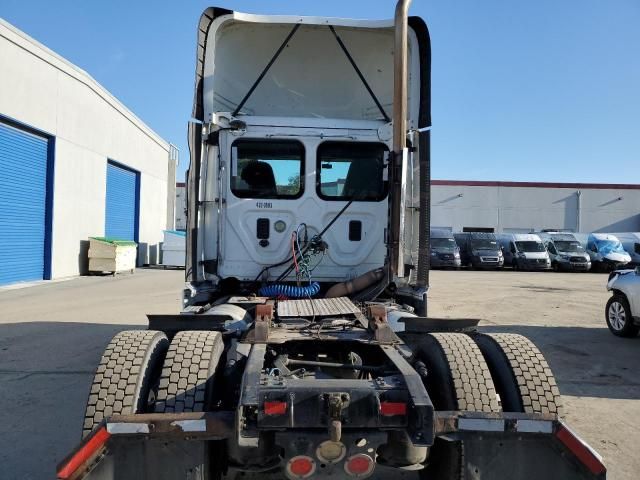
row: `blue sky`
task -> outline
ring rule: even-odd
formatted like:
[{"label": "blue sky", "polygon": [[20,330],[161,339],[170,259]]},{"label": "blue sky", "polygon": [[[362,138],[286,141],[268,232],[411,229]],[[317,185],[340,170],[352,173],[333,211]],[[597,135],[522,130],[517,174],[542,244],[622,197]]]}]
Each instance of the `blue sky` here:
[{"label": "blue sky", "polygon": [[[411,13],[425,18],[431,30],[433,54],[433,120],[432,147],[433,177],[441,179],[640,183],[640,2],[636,0],[545,0],[531,1],[495,0],[414,0]],[[0,0],[0,16],[87,71],[169,142],[180,146],[182,172],[187,164],[186,124],[190,116],[193,91],[196,25],[200,14],[211,3],[197,0],[184,1],[168,0],[144,1]],[[366,0],[281,1],[230,1],[216,5],[247,12],[386,18],[393,14],[394,0]]]}]

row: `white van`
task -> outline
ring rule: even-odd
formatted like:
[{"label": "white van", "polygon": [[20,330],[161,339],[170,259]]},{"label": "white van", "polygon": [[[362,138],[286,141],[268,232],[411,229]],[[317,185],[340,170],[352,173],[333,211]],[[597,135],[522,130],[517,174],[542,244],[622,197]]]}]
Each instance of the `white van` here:
[{"label": "white van", "polygon": [[585,249],[572,233],[562,232],[552,232],[548,231],[538,233],[548,251],[551,261],[553,270],[558,271],[589,271],[591,267],[591,259]]},{"label": "white van", "polygon": [[631,262],[631,257],[624,249],[620,241],[615,235],[604,233],[591,233],[587,239],[586,249],[591,258],[592,266],[593,270],[606,271],[612,271],[620,268]]},{"label": "white van", "polygon": [[625,251],[630,255],[631,259],[631,264],[634,266],[640,266],[640,232],[624,232],[618,233],[611,234],[616,236],[620,241]]},{"label": "white van", "polygon": [[502,234],[497,237],[503,253],[505,265],[511,265],[514,270],[547,270],[551,268],[551,263],[549,255],[540,237],[535,234]]}]

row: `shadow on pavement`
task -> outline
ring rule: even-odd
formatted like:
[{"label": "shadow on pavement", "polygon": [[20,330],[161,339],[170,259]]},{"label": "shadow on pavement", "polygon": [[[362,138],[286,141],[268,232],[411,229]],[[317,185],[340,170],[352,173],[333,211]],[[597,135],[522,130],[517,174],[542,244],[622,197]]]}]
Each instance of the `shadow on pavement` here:
[{"label": "shadow on pavement", "polygon": [[613,336],[607,328],[598,328],[504,325],[502,326],[480,326],[480,332],[504,332],[521,334],[533,341],[546,357],[556,377],[561,394],[565,395],[623,399],[640,399],[640,379],[637,374],[637,366],[640,362],[640,338],[621,338]]},{"label": "shadow on pavement", "polygon": [[32,322],[33,323],[0,324],[0,423],[2,427],[0,438],[0,477],[4,480],[41,480],[55,477],[55,466],[80,440],[84,410],[92,378],[104,348],[115,334],[121,330],[144,328],[140,326],[76,323]]}]

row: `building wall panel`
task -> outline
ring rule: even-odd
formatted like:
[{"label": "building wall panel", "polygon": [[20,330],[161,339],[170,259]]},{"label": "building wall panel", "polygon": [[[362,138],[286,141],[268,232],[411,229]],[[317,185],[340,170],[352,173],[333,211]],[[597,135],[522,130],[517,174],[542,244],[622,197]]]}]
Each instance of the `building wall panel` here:
[{"label": "building wall panel", "polygon": [[176,168],[169,168],[169,145],[86,73],[18,30],[0,19],[0,53],[3,69],[0,79],[0,114],[47,132],[55,137],[55,177],[53,194],[52,273],[53,278],[76,275],[85,271],[86,261],[86,244],[89,236],[104,236],[106,172],[107,159],[111,159],[140,172],[140,217],[139,240],[141,245],[139,263],[154,263],[159,258],[148,254],[158,251],[158,245],[162,240],[162,230],[173,227],[167,205],[173,206],[174,199],[167,200],[167,182],[174,183],[176,178],[170,178]]}]

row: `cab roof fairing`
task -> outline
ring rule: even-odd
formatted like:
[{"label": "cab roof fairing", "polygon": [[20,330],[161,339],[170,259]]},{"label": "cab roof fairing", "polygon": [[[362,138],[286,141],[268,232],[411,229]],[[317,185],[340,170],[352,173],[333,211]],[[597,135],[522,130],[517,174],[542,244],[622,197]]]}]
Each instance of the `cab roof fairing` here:
[{"label": "cab roof fairing", "polygon": [[[194,118],[208,123],[215,113],[232,112],[251,88],[293,27],[300,25],[280,55],[271,66],[239,114],[247,122],[253,116],[316,118],[341,120],[363,120],[384,123],[384,117],[329,28],[333,25],[388,117],[393,115],[393,70],[394,20],[358,20],[322,17],[272,16],[245,14],[217,8],[209,8],[201,18],[198,39],[198,54],[196,72],[196,87],[193,112]],[[420,110],[423,78],[423,74],[429,75],[429,69],[421,64],[419,39],[414,29],[409,28],[409,100],[408,123],[410,128],[420,128],[426,126]]]}]

